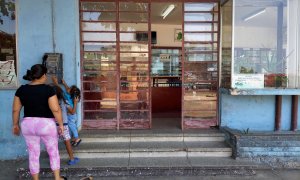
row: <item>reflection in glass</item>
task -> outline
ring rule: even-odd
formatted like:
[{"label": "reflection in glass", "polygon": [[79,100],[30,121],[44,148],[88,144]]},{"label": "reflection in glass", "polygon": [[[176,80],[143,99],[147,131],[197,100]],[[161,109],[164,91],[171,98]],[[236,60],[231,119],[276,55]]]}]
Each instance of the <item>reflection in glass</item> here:
[{"label": "reflection in glass", "polygon": [[184,24],[185,30],[186,31],[217,31],[218,29],[218,24],[216,23],[186,23]]},{"label": "reflection in glass", "polygon": [[121,110],[121,119],[148,119],[149,116],[149,112],[145,111],[139,111],[141,112],[133,111],[126,111],[122,112]]},{"label": "reflection in glass", "polygon": [[124,51],[142,52],[146,52],[150,49],[148,49],[148,44],[134,43],[120,43],[120,50],[121,52]]},{"label": "reflection in glass", "polygon": [[217,105],[216,101],[205,101],[201,102],[196,100],[197,101],[184,101],[184,106],[186,111],[202,111],[209,110],[213,111],[216,110],[217,106]]},{"label": "reflection in glass", "polygon": [[148,31],[148,23],[120,23],[119,25],[120,31]]},{"label": "reflection in glass", "polygon": [[190,52],[203,51],[215,51],[219,50],[217,49],[218,47],[217,43],[203,44],[186,43],[185,43],[184,47],[186,52],[188,53],[188,52],[192,53]]},{"label": "reflection in glass", "polygon": [[147,71],[148,69],[148,64],[143,64],[127,63],[121,63],[120,66],[120,70],[123,71]]},{"label": "reflection in glass", "polygon": [[120,21],[135,22],[148,22],[148,13],[131,13],[125,12],[121,12],[119,13]]},{"label": "reflection in glass", "polygon": [[114,54],[102,53],[98,52],[100,53],[96,52],[84,52],[84,57],[83,55],[84,60],[96,60],[105,62],[110,61],[116,61],[116,55]]},{"label": "reflection in glass", "polygon": [[93,71],[112,71],[117,70],[116,68],[116,64],[113,62],[106,62],[96,61],[92,61],[88,60],[90,61],[84,61],[83,64],[83,70],[86,71],[92,70]]},{"label": "reflection in glass", "polygon": [[84,32],[82,33],[83,41],[116,41],[116,33],[94,33],[88,32]]},{"label": "reflection in glass", "polygon": [[208,90],[213,91],[217,90],[217,85],[218,85],[217,81],[213,81],[211,82],[193,82],[195,83],[191,82],[185,83],[184,86],[185,90]]},{"label": "reflection in glass", "polygon": [[123,60],[125,61],[129,60],[144,61],[148,61],[148,53],[120,53],[121,61]]},{"label": "reflection in glass", "polygon": [[82,30],[85,31],[116,31],[116,23],[106,23],[100,22],[102,23],[98,22],[82,22]]},{"label": "reflection in glass", "polygon": [[184,114],[184,118],[187,119],[203,120],[207,119],[207,120],[216,118],[216,111],[214,110],[210,111],[185,111]]},{"label": "reflection in glass", "polygon": [[84,115],[84,119],[87,120],[108,120],[115,119],[116,121],[117,117],[117,113],[115,112],[85,112]]},{"label": "reflection in glass", "polygon": [[181,57],[180,59],[181,51],[178,49],[152,49],[152,60],[151,75],[154,76],[181,76]]},{"label": "reflection in glass", "polygon": [[116,51],[116,43],[97,43],[95,42],[91,43],[93,42],[85,43],[87,42],[83,43],[83,47],[84,51]]},{"label": "reflection in glass", "polygon": [[133,42],[137,41],[136,38],[136,33],[120,33],[120,41],[133,41]]},{"label": "reflection in glass", "polygon": [[[149,104],[145,102],[128,103],[127,102],[125,103],[126,102],[121,102],[120,106],[121,110],[144,110],[148,108],[149,106]],[[144,103],[143,105],[141,104]]]},{"label": "reflection in glass", "polygon": [[83,12],[82,20],[87,21],[116,21],[116,13],[114,12]]},{"label": "reflection in glass", "polygon": [[148,3],[143,3],[127,2],[120,2],[120,11],[148,11]]},{"label": "reflection in glass", "polygon": [[217,38],[218,34],[216,33],[211,34],[213,33],[184,33],[184,37],[185,41],[192,41],[190,42],[195,41],[217,41]]},{"label": "reflection in glass", "polygon": [[185,21],[217,21],[218,19],[217,20],[218,16],[217,13],[185,13]]},{"label": "reflection in glass", "polygon": [[91,11],[111,11],[116,10],[116,6],[115,2],[81,2],[81,8],[82,10]]},{"label": "reflection in glass", "polygon": [[184,10],[187,11],[217,11],[218,9],[218,4],[216,3],[184,3]]},{"label": "reflection in glass", "polygon": [[[263,81],[264,80],[263,86],[253,87],[253,88],[276,87],[287,87],[288,83],[288,72],[287,61],[288,57],[293,51],[287,51],[287,31],[288,27],[287,18],[287,0],[279,0],[275,3],[270,1],[264,1],[264,3],[260,3],[253,6],[249,4],[252,1],[248,0],[243,3],[237,1],[235,6],[237,6],[234,17],[234,22],[235,26],[234,29],[235,33],[234,42],[234,75],[244,76],[242,75],[245,74],[251,75],[252,74],[261,75]],[[232,87],[237,88],[243,88],[243,85],[238,82],[232,82]]]},{"label": "reflection in glass", "polygon": [[217,53],[207,54],[201,53],[203,54],[186,54],[185,61],[193,62],[206,61],[217,61],[218,58]]}]

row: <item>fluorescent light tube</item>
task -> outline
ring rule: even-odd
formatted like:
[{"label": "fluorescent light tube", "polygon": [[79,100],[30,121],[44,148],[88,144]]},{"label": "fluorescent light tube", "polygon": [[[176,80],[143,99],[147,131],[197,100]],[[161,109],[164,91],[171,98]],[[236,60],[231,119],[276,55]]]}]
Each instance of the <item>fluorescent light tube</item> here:
[{"label": "fluorescent light tube", "polygon": [[172,4],[168,6],[167,9],[165,9],[163,13],[161,15],[163,18],[164,19],[168,16],[175,7],[175,6],[176,5]]},{"label": "fluorescent light tube", "polygon": [[251,14],[245,18],[244,17],[244,21],[247,21],[261,14],[266,12],[266,11],[265,7],[264,9],[261,9]]}]

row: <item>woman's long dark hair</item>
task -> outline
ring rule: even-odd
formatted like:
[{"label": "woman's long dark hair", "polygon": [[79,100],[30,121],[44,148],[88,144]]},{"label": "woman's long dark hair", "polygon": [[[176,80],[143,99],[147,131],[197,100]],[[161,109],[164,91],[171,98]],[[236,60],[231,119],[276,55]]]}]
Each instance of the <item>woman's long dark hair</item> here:
[{"label": "woman's long dark hair", "polygon": [[58,99],[59,100],[63,100],[63,101],[66,105],[67,103],[64,97],[63,92],[63,91],[59,86],[55,85],[53,87],[56,93],[56,95]]},{"label": "woman's long dark hair", "polygon": [[27,70],[26,76],[25,74],[23,77],[23,79],[26,80],[30,81],[41,78],[43,75],[47,73],[47,68],[41,64],[36,64],[32,66],[30,70]]}]

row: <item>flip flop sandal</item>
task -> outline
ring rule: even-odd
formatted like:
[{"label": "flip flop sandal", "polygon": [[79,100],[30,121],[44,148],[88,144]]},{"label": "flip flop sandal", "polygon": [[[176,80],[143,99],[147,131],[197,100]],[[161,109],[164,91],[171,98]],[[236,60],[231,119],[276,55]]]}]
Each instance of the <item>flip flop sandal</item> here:
[{"label": "flip flop sandal", "polygon": [[63,178],[65,180],[67,180],[67,177],[63,176],[60,177]]},{"label": "flip flop sandal", "polygon": [[73,146],[76,147],[81,143],[81,138],[79,141],[74,143]]}]

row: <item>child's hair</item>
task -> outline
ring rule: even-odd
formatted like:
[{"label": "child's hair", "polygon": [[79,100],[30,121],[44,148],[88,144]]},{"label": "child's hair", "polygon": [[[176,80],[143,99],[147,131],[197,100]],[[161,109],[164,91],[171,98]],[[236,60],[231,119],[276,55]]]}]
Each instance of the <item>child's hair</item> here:
[{"label": "child's hair", "polygon": [[81,97],[81,93],[80,90],[77,86],[73,85],[70,87],[70,94],[72,99],[75,99],[73,98],[78,97],[79,101]]},{"label": "child's hair", "polygon": [[55,85],[53,87],[56,93],[58,100],[63,100],[64,103],[67,103],[64,97],[63,92],[63,91],[59,86]]}]

